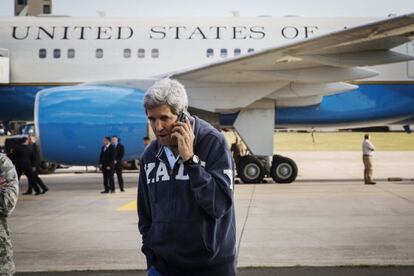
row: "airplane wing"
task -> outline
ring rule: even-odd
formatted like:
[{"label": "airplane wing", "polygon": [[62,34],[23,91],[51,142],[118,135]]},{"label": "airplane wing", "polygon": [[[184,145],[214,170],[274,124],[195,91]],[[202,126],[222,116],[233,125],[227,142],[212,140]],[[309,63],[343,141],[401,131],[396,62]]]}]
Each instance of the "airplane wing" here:
[{"label": "airplane wing", "polygon": [[168,76],[183,81],[189,91],[190,105],[196,108],[211,111],[233,111],[242,109],[260,100],[273,100],[275,106],[301,106],[319,104],[323,96],[351,90],[358,87],[344,82],[377,76],[377,72],[362,67],[407,61],[412,60],[412,56],[396,52],[390,49],[408,42],[414,38],[414,13],[406,15],[391,18],[356,27],[285,45],[280,47],[276,47],[196,68],[173,73]]},{"label": "airplane wing", "polygon": [[[294,72],[298,73],[298,70],[321,67],[331,70],[331,69],[363,66],[369,66],[410,60],[412,57],[390,51],[390,49],[414,39],[414,12],[412,14],[391,18],[361,26],[336,32],[295,43],[290,44],[265,50],[241,57],[211,64],[197,68],[172,74],[171,77],[180,79],[221,82],[242,82],[293,79]],[[352,76],[346,76],[337,79],[347,80],[352,79]],[[298,76],[296,80],[308,80],[307,78]]]}]

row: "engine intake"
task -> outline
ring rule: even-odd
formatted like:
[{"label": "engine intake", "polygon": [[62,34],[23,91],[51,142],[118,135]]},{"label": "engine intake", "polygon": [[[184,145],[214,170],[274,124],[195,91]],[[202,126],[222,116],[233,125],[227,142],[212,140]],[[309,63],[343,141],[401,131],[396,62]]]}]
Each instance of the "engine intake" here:
[{"label": "engine intake", "polygon": [[121,138],[121,142],[125,147],[125,160],[137,159],[144,150],[142,138],[147,135],[147,120],[143,104],[143,96],[145,91],[141,89],[95,85],[91,86],[79,85],[80,86],[57,87],[43,90],[37,94],[35,104],[35,120],[36,130],[39,136],[40,146],[44,158],[52,162],[70,165],[95,165],[99,163],[99,156],[103,137],[115,135]]}]

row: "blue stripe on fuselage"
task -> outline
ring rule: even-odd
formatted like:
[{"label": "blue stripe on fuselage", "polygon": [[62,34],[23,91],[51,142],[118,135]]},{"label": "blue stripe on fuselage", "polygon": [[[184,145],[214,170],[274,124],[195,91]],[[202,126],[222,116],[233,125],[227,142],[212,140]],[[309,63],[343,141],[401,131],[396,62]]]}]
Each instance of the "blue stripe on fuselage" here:
[{"label": "blue stripe on fuselage", "polygon": [[276,125],[294,125],[296,124],[317,125],[351,124],[361,122],[368,122],[381,120],[385,120],[393,118],[398,119],[414,115],[414,85],[398,84],[400,85],[360,85],[358,89],[354,91],[324,97],[320,105],[300,108],[285,108],[277,110],[276,120]]},{"label": "blue stripe on fuselage", "polygon": [[[276,111],[275,125],[280,126],[284,126],[307,125],[311,126],[322,125],[343,124],[364,121],[373,121],[381,119],[403,117],[405,116],[414,118],[414,84],[361,84],[358,89],[348,92],[324,97],[320,105],[305,107],[279,108]],[[37,92],[43,89],[52,87],[54,86],[0,86],[0,121],[13,120],[22,120],[29,121],[33,120],[33,112],[35,96]],[[237,114],[231,114],[221,115],[220,120],[222,125],[232,125],[237,116]]]},{"label": "blue stripe on fuselage", "polygon": [[[284,127],[305,126],[329,126],[339,124],[348,124],[350,125],[363,122],[367,123],[377,121],[395,118],[396,122],[400,121],[404,117],[408,118],[414,116],[414,84],[362,84],[358,89],[340,94],[325,96],[319,105],[304,107],[276,108],[275,122],[276,126]],[[233,114],[221,115],[220,120],[222,125],[232,125],[237,116],[237,113]]]}]

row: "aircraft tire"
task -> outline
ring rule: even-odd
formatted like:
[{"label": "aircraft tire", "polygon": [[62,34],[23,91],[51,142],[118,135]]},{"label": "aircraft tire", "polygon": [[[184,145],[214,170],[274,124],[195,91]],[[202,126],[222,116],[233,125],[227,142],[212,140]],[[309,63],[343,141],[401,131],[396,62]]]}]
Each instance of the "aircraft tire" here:
[{"label": "aircraft tire", "polygon": [[298,173],[298,169],[296,164],[292,159],[278,155],[274,155],[272,165],[271,167],[270,174],[273,179],[276,183],[292,183],[296,178]]},{"label": "aircraft tire", "polygon": [[136,160],[134,160],[128,161],[129,169],[132,170],[139,170],[140,166],[139,164],[140,164],[138,159]]},{"label": "aircraft tire", "polygon": [[42,174],[50,174],[54,173],[58,165],[59,164],[49,162],[44,160],[42,162],[41,160],[40,166],[38,168],[39,173]]},{"label": "aircraft tire", "polygon": [[243,156],[239,161],[237,167],[237,171],[238,175],[243,182],[244,183],[250,184],[255,183],[260,183],[263,181],[265,174],[265,169],[263,165],[260,160],[253,156]]}]

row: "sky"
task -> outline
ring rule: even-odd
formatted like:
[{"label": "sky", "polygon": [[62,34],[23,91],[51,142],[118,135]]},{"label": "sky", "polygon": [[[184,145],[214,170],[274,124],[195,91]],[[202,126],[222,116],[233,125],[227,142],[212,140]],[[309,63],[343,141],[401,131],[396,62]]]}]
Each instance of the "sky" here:
[{"label": "sky", "polygon": [[[395,14],[399,15],[414,12],[414,0],[295,0],[178,0],[62,0],[53,0],[53,13],[60,15],[83,16],[97,16],[101,14],[108,16],[146,17],[151,16],[233,16],[232,12],[236,12],[241,16],[284,16],[288,15],[301,16],[366,16],[385,17],[390,14]],[[0,0],[0,16],[13,16],[14,0]]]}]

